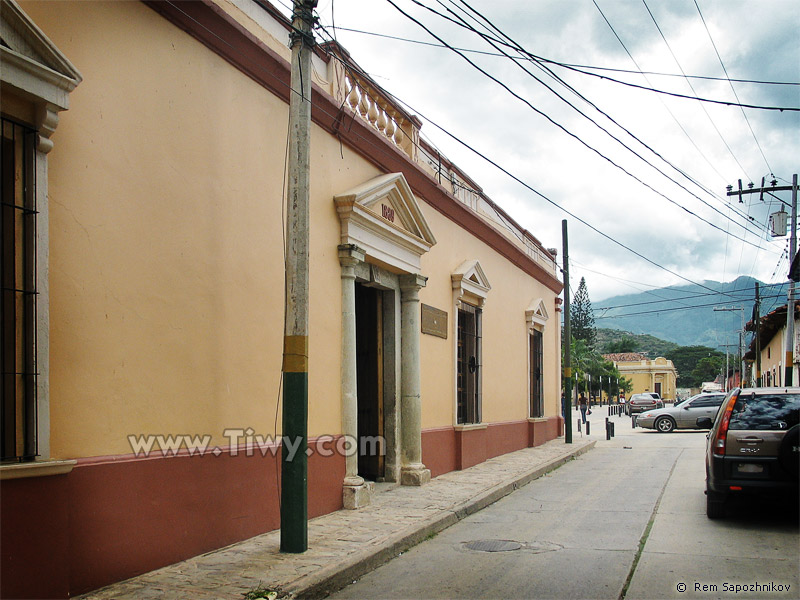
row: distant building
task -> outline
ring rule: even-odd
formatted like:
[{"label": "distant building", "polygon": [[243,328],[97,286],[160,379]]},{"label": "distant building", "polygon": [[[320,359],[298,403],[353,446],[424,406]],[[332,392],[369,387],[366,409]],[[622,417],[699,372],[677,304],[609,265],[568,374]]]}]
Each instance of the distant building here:
[{"label": "distant building", "polygon": [[606,359],[612,361],[622,376],[631,380],[633,385],[632,394],[648,392],[656,392],[664,399],[675,399],[676,392],[677,371],[671,360],[661,357],[654,359],[649,359],[642,353],[613,353],[604,355]]},{"label": "distant building", "polygon": [[[759,321],[760,352],[761,360],[760,372],[761,376],[761,385],[768,387],[779,387],[785,384],[785,377],[786,319],[787,305],[783,305],[761,317]],[[756,360],[756,337],[755,334],[744,357],[746,362],[749,366],[747,379],[750,385],[758,385],[757,380],[759,375]],[[796,304],[794,325],[795,333],[793,346],[792,385],[798,385],[798,358],[800,354],[797,335],[800,328],[800,305]],[[751,320],[744,328],[748,331],[755,331],[755,323]]]}]

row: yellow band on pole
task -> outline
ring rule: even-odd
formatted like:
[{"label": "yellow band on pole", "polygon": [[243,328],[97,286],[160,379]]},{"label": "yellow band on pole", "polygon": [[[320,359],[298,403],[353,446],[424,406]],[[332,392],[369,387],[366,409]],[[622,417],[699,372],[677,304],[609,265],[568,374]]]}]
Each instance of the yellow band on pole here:
[{"label": "yellow band on pole", "polygon": [[303,373],[308,372],[308,336],[284,336],[283,372],[288,373]]},{"label": "yellow band on pole", "polygon": [[568,378],[571,377],[572,373],[572,371],[570,367],[566,367],[564,370],[564,376]]}]

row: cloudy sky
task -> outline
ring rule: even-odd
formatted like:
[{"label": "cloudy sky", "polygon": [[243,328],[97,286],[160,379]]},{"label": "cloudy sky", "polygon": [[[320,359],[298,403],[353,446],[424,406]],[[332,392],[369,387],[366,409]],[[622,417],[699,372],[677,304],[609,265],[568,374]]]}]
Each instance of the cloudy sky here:
[{"label": "cloudy sky", "polygon": [[[460,0],[319,0],[318,12],[323,27],[318,40],[332,33],[366,72],[423,118],[422,134],[475,180],[487,194],[548,247],[562,248],[561,220],[568,219],[572,286],[585,276],[591,300],[692,281],[729,281],[748,274],[768,283],[786,281],[788,238],[773,238],[766,233],[767,216],[780,208],[777,199],[750,196],[743,204],[726,196],[726,185],[773,179],[786,186],[800,169],[800,113],[722,105],[660,94],[616,83],[553,64],[546,65],[560,81],[531,62],[515,62],[502,55],[476,32],[457,26],[420,5],[456,20],[463,19],[482,34],[504,35],[533,55],[641,86],[694,97],[759,106],[800,108],[800,86],[748,82],[800,82],[800,1],[781,0],[468,0],[469,7]],[[541,195],[515,181],[439,129],[436,125],[487,156]],[[460,49],[476,66],[446,47],[409,17],[416,19],[447,44]],[[787,202],[792,197],[786,192],[777,195]]]}]

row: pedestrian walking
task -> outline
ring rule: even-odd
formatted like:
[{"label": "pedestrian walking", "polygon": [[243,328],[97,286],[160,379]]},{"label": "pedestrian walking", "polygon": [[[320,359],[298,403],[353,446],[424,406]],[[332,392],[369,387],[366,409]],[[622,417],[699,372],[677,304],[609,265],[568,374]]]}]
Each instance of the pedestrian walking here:
[{"label": "pedestrian walking", "polygon": [[585,425],[586,419],[588,404],[586,396],[582,393],[580,393],[578,402],[582,420]]}]

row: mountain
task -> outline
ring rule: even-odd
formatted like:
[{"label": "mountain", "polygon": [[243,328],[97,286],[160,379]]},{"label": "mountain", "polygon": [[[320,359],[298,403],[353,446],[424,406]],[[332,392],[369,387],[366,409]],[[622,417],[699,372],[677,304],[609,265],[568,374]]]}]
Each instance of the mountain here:
[{"label": "mountain", "polygon": [[[699,284],[676,285],[640,293],[615,296],[592,304],[596,327],[626,331],[635,334],[646,334],[683,346],[704,345],[724,351],[728,343],[732,352],[739,343],[738,331],[742,329],[742,317],[746,322],[752,319],[756,279],[744,275],[733,281],[725,283],[707,280]],[[758,282],[760,286],[761,308],[759,314],[763,315],[786,303],[787,284],[765,284]],[[729,311],[719,311],[714,308],[737,308]]]}]

